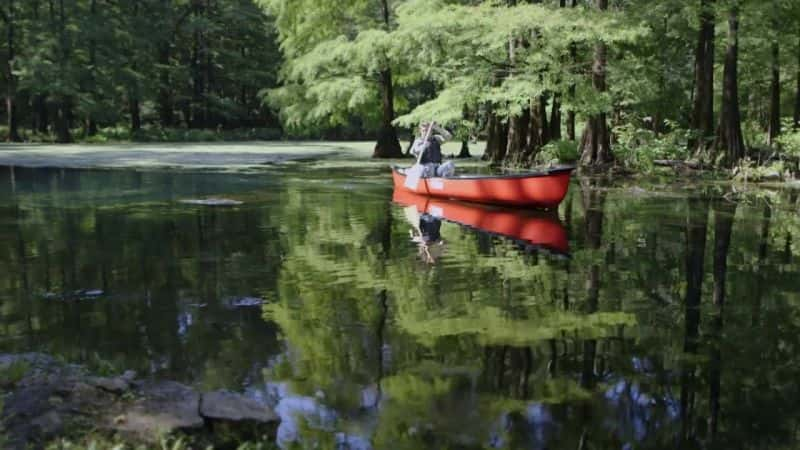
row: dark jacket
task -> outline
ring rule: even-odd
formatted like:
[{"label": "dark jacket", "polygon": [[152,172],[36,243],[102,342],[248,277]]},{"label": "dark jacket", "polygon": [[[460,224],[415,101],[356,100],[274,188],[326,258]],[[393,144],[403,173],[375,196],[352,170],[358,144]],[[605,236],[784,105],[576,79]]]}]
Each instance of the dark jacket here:
[{"label": "dark jacket", "polygon": [[[430,137],[424,145],[424,151],[420,164],[427,164],[431,163],[438,164],[442,164],[442,157],[441,146],[438,140],[434,137]],[[416,150],[418,148],[423,146],[422,144],[418,142],[421,139],[417,139],[412,148]]]}]

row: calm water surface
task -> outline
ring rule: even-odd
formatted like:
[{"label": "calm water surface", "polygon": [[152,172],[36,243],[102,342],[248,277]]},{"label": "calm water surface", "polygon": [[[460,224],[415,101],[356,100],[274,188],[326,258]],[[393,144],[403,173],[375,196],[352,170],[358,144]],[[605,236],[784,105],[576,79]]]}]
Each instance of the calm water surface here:
[{"label": "calm water surface", "polygon": [[[292,165],[258,174],[189,173],[0,168],[0,352],[42,351],[106,372],[132,368],[143,374],[182,380],[201,387],[238,389],[276,408],[285,419],[278,436],[283,446],[367,449],[472,449],[795,448],[800,420],[800,256],[797,190],[730,192],[727,186],[576,182],[556,213],[520,213],[411,198],[394,198],[387,169],[313,169]],[[227,207],[184,204],[181,200],[223,197],[244,203]]]}]

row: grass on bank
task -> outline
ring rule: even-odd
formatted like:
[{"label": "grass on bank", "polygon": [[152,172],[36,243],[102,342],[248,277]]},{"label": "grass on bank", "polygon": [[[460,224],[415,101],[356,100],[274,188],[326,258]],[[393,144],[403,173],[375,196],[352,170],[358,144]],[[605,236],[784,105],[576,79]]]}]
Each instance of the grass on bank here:
[{"label": "grass on bank", "polygon": [[[649,173],[655,171],[657,160],[694,161],[696,157],[687,150],[687,141],[692,138],[691,132],[671,123],[664,124],[666,131],[658,133],[641,121],[628,121],[613,128],[612,151],[618,165],[633,173]],[[72,132],[77,144],[154,143],[210,143],[258,141],[281,141],[281,145],[285,145],[281,130],[273,128],[258,128],[225,130],[165,128],[147,126],[134,133],[125,126],[100,128],[95,136],[84,136],[79,128]],[[766,145],[766,134],[757,123],[743,123],[744,137],[749,146],[748,156],[736,171],[737,178],[755,182],[764,179],[774,179],[777,173],[781,179],[794,178],[800,170],[800,130],[792,128],[792,124],[787,120],[784,125],[782,134],[772,149]],[[358,159],[371,157],[374,141],[350,142],[340,141],[306,141],[291,145],[291,150],[300,152],[320,145],[333,150],[346,159]],[[551,142],[543,147],[533,162],[540,165],[561,163],[574,164],[579,159],[578,142],[565,140]],[[23,138],[30,143],[54,143],[54,135],[33,133],[23,129]],[[445,144],[443,151],[447,156],[456,156],[459,152],[461,143],[452,141]],[[480,158],[484,149],[484,142],[472,142],[469,149],[474,157]],[[7,128],[0,125],[0,138],[7,136]],[[408,144],[408,140],[400,140],[404,149]],[[263,150],[269,150],[270,144],[266,143]],[[580,136],[581,128],[580,123],[576,131]]]}]

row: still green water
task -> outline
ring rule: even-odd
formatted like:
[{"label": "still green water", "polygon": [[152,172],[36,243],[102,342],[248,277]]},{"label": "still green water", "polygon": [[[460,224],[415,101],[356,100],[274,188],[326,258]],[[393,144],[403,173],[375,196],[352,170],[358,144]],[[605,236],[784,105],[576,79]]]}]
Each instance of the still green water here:
[{"label": "still green water", "polygon": [[[391,180],[386,168],[307,168],[301,163],[245,174],[0,168],[0,352],[46,352],[103,371],[134,369],[145,375],[182,380],[207,389],[223,387],[242,391],[276,408],[285,420],[278,433],[281,446],[366,449],[472,449],[795,448],[800,420],[800,256],[797,190],[758,190],[735,194],[726,185],[575,182],[556,215],[506,212],[543,238],[563,236],[566,246],[549,246],[425,216],[424,235],[441,237],[423,247],[418,240],[420,217],[392,200]],[[219,196],[243,202],[237,206],[202,206],[181,201]],[[496,219],[495,211],[468,207],[467,212]]]}]

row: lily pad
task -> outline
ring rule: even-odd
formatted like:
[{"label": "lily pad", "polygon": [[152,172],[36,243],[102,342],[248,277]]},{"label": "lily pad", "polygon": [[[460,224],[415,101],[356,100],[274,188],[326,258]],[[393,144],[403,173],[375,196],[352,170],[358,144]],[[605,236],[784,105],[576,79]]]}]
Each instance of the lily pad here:
[{"label": "lily pad", "polygon": [[235,206],[242,205],[243,202],[236,200],[221,198],[209,198],[207,199],[189,199],[181,200],[180,202],[185,204],[205,206]]},{"label": "lily pad", "polygon": [[234,298],[229,298],[226,302],[227,305],[232,308],[239,308],[260,306],[264,303],[264,299],[253,297],[232,297]]}]

